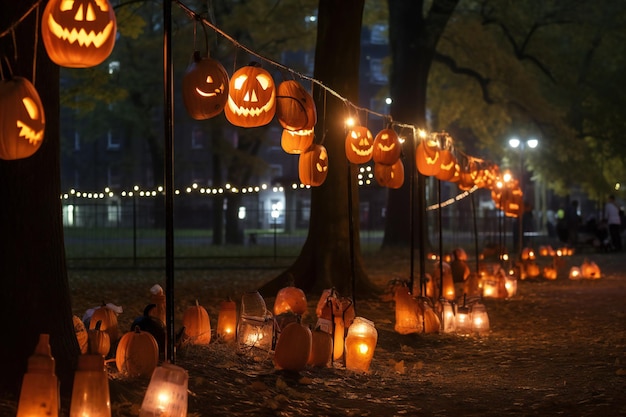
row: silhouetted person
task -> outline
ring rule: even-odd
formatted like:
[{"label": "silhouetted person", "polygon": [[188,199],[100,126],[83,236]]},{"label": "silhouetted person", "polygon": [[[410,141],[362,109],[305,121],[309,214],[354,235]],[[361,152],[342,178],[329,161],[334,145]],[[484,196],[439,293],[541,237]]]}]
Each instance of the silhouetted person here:
[{"label": "silhouetted person", "polygon": [[615,197],[612,195],[610,195],[604,209],[604,217],[608,225],[609,233],[614,250],[621,251],[622,247],[621,237],[620,233],[621,225],[620,211],[615,201]]}]

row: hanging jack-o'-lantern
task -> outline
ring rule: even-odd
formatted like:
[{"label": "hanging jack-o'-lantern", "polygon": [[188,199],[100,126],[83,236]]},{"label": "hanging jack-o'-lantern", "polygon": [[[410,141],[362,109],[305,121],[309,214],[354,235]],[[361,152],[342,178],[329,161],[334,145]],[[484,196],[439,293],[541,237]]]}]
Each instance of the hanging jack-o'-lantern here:
[{"label": "hanging jack-o'-lantern", "polygon": [[402,160],[398,159],[393,165],[387,165],[379,163],[375,163],[374,170],[374,176],[377,182],[381,186],[396,189],[400,188],[403,184],[404,180],[404,166]]},{"label": "hanging jack-o'-lantern", "polygon": [[231,78],[229,84],[229,93],[227,103],[224,109],[225,115],[229,122],[236,126],[245,127],[258,127],[268,124],[274,117],[276,110],[276,90],[274,81],[269,72],[260,67],[258,63],[253,62],[247,66],[241,68],[234,73]]},{"label": "hanging jack-o'-lantern", "polygon": [[415,157],[418,170],[422,175],[433,176],[437,174],[440,170],[441,164],[439,142],[434,138],[430,138],[421,141],[417,147]]},{"label": "hanging jack-o'-lantern", "polygon": [[116,37],[116,20],[113,7],[108,0],[50,0],[43,13],[42,20],[42,38],[47,52],[51,60],[61,66],[76,68],[92,67],[101,63],[109,56],[113,49]]},{"label": "hanging jack-o'-lantern", "polygon": [[323,145],[317,144],[313,144],[310,148],[301,154],[299,158],[299,176],[300,180],[304,185],[317,186],[321,185],[326,179],[328,172],[328,154],[326,149]]},{"label": "hanging jack-o'-lantern", "polygon": [[286,153],[293,154],[300,154],[311,146],[315,137],[313,129],[303,130],[293,130],[283,129],[281,137],[281,147]]},{"label": "hanging jack-o'-lantern", "polygon": [[223,66],[218,61],[208,57],[201,57],[197,50],[193,56],[193,60],[187,68],[182,81],[182,87],[183,99],[185,107],[190,116],[197,120],[205,120],[213,117],[222,112],[228,98],[228,90],[229,78],[227,73]]},{"label": "hanging jack-o'-lantern", "polygon": [[44,138],[45,118],[43,106],[36,90],[30,81],[22,77],[12,77],[12,78],[0,81],[0,158],[6,160],[12,160],[26,158],[34,154],[40,147]]},{"label": "hanging jack-o'-lantern", "polygon": [[357,164],[363,164],[367,162],[372,158],[374,138],[368,128],[364,126],[352,126],[348,132],[345,142],[345,151],[347,159],[352,163]]},{"label": "hanging jack-o'-lantern", "polygon": [[312,97],[308,92],[301,84],[294,80],[283,81],[277,88],[276,103],[276,116],[279,122],[284,129],[295,131],[308,130],[312,130],[317,121],[317,116],[315,104]]},{"label": "hanging jack-o'-lantern", "polygon": [[445,181],[450,181],[455,175],[457,171],[458,164],[456,158],[450,149],[442,149],[439,154],[440,156],[440,168],[439,172],[434,175],[438,180]]},{"label": "hanging jack-o'-lantern", "polygon": [[476,169],[476,163],[473,161],[467,161],[467,163],[460,166],[459,177],[459,181],[457,182],[458,188],[465,191],[471,189],[474,185],[474,179],[472,174]]},{"label": "hanging jack-o'-lantern", "polygon": [[391,165],[395,164],[401,156],[401,142],[396,132],[392,129],[382,129],[376,136],[374,140],[372,160],[376,163]]}]

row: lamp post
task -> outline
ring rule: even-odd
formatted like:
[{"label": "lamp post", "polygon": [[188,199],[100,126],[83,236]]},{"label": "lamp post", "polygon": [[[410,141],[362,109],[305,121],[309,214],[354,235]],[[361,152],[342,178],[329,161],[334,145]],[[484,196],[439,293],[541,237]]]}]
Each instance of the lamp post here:
[{"label": "lamp post", "polygon": [[278,202],[273,204],[272,203],[271,211],[271,215],[273,226],[273,236],[274,256],[274,260],[276,260],[277,254],[277,225],[278,217],[280,216],[280,212],[282,209],[282,204]]},{"label": "lamp post", "polygon": [[[509,146],[520,151],[520,171],[519,180],[520,188],[524,196],[525,192],[524,173],[525,167],[524,152],[526,147],[533,149],[537,147],[539,143],[538,139],[530,138],[524,141],[517,138],[511,138],[509,141]],[[518,215],[518,253],[521,255],[523,243],[523,217],[525,210],[524,198]]]}]

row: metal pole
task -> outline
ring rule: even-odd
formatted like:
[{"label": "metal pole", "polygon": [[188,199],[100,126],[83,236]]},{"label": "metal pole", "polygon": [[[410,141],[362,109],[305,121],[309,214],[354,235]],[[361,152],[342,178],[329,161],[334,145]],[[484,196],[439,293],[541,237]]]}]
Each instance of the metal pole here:
[{"label": "metal pole", "polygon": [[437,186],[438,208],[438,218],[439,240],[439,271],[440,275],[439,290],[439,299],[443,299],[443,257],[443,238],[442,217],[441,194],[441,180],[437,180]]},{"label": "metal pole", "polygon": [[523,217],[525,210],[525,199],[524,162],[524,149],[525,145],[523,140],[520,144],[520,189],[522,192],[522,200],[520,209],[518,213],[518,255],[521,260],[521,254],[523,250],[523,232],[524,234],[523,225]]},{"label": "metal pole", "polygon": [[137,225],[136,200],[136,196],[134,191],[133,196],[133,249],[133,263],[136,264],[137,260]]},{"label": "metal pole", "polygon": [[165,356],[167,362],[175,363],[174,341],[175,336],[174,321],[174,259],[173,196],[173,125],[174,121],[173,96],[173,68],[171,51],[172,23],[172,0],[163,0],[164,33],[163,49],[164,97],[164,123],[165,185],[164,189],[165,197],[165,238],[166,294],[166,337]]},{"label": "metal pole", "polygon": [[356,297],[356,287],[355,264],[354,235],[353,203],[352,194],[352,185],[351,164],[349,161],[347,165],[348,185],[348,204],[349,236],[350,263],[351,271],[351,281],[352,299],[354,311],[355,316],[357,312]]}]

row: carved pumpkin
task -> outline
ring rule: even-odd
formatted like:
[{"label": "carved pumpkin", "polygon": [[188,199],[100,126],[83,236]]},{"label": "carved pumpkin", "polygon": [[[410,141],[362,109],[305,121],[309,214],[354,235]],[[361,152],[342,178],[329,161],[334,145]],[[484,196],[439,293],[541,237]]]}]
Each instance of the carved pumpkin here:
[{"label": "carved pumpkin", "polygon": [[418,144],[415,155],[416,165],[420,174],[427,176],[435,176],[440,170],[441,164],[439,144],[435,139],[430,139],[426,140],[423,140]]},{"label": "carved pumpkin", "polygon": [[158,361],[158,346],[156,341],[150,333],[141,331],[137,326],[133,331],[125,333],[120,339],[119,343],[116,350],[115,360],[118,371],[123,374],[130,377],[150,377],[157,365]]},{"label": "carved pumpkin", "polygon": [[599,266],[595,262],[585,259],[581,265],[580,269],[583,278],[588,279],[597,279],[601,278],[601,272]]},{"label": "carved pumpkin", "polygon": [[474,181],[472,173],[476,168],[476,163],[473,161],[469,161],[465,164],[460,165],[459,174],[459,179],[457,183],[459,189],[466,191],[471,189],[474,185]]},{"label": "carved pumpkin", "polygon": [[289,80],[281,82],[277,89],[276,117],[283,128],[292,131],[312,131],[317,121],[316,107],[313,99],[306,89],[299,83],[294,80]]},{"label": "carved pumpkin", "polygon": [[274,81],[269,72],[260,67],[258,63],[253,63],[241,68],[234,73],[231,78],[229,84],[229,90],[227,104],[223,110],[229,122],[236,126],[245,127],[258,127],[268,124],[274,117],[276,110],[276,90]]},{"label": "carved pumpkin", "polygon": [[107,356],[110,350],[111,346],[109,335],[103,330],[101,330],[101,321],[98,321],[93,329],[88,330],[88,354],[98,354],[102,356]]},{"label": "carved pumpkin", "polygon": [[374,139],[369,129],[364,126],[352,126],[346,135],[345,146],[345,151],[347,159],[354,164],[363,164],[367,162],[372,158],[373,152],[373,147]]},{"label": "carved pumpkin", "polygon": [[100,329],[107,332],[109,335],[111,343],[115,343],[119,338],[118,324],[117,315],[115,311],[103,303],[101,306],[95,309],[90,319],[89,325],[89,329],[94,329],[97,323],[100,321],[101,325]]},{"label": "carved pumpkin", "polygon": [[44,138],[45,118],[43,106],[36,90],[30,81],[22,77],[14,77],[0,81],[0,158],[6,160],[12,160],[26,158],[34,154],[40,147]]},{"label": "carved pumpkin", "polygon": [[287,325],[281,332],[276,343],[275,351],[273,360],[276,368],[291,371],[300,371],[305,369],[307,363],[310,355],[312,343],[312,335],[309,328],[299,323],[294,322]]},{"label": "carved pumpkin", "polygon": [[558,275],[558,271],[555,267],[551,265],[548,265],[543,267],[543,276],[545,279],[552,280],[556,280]]},{"label": "carved pumpkin", "polygon": [[316,367],[327,367],[331,359],[333,351],[333,343],[332,336],[327,332],[318,327],[311,332],[312,336],[312,340],[311,349],[307,364]]},{"label": "carved pumpkin", "polygon": [[402,285],[397,285],[394,290],[395,312],[395,319],[394,330],[400,334],[420,333],[423,329],[423,317],[417,301],[410,295],[408,286]]},{"label": "carved pumpkin", "polygon": [[373,145],[373,153],[372,158],[375,163],[390,165],[395,164],[400,158],[402,149],[400,140],[396,132],[392,129],[383,129],[375,137]]},{"label": "carved pumpkin", "polygon": [[305,185],[318,186],[324,183],[328,173],[328,155],[326,149],[323,145],[314,144],[299,156],[299,175],[300,181]]},{"label": "carved pumpkin", "polygon": [[195,345],[209,345],[211,338],[211,327],[208,312],[203,306],[200,305],[196,299],[196,306],[189,306],[185,311],[183,315],[182,323],[184,327],[184,334],[188,337],[190,342]]},{"label": "carved pumpkin", "polygon": [[525,274],[525,278],[537,278],[541,274],[540,267],[534,261],[530,261],[526,263],[525,262],[524,268]]},{"label": "carved pumpkin", "polygon": [[454,178],[457,171],[458,164],[456,158],[449,149],[442,149],[439,154],[440,158],[440,167],[439,172],[436,173],[435,176],[438,180],[449,181]]},{"label": "carved pumpkin", "polygon": [[116,37],[116,20],[114,10],[108,0],[50,0],[43,13],[42,20],[42,36],[45,47],[50,59],[58,65],[73,68],[83,68],[90,67],[100,64],[109,56],[113,49]]},{"label": "carved pumpkin", "polygon": [[226,71],[220,62],[209,57],[203,57],[196,51],[193,57],[193,61],[187,68],[186,72],[183,77],[182,84],[183,101],[186,109],[190,116],[197,120],[205,120],[213,117],[222,112],[228,98],[229,77]]},{"label": "carved pumpkin", "polygon": [[274,315],[277,316],[286,313],[292,313],[297,315],[301,315],[305,313],[307,309],[307,301],[305,293],[299,288],[291,286],[280,289],[277,294],[274,304]]},{"label": "carved pumpkin", "polygon": [[403,185],[404,179],[404,166],[402,160],[398,159],[394,164],[390,165],[375,163],[374,168],[374,177],[379,185],[393,189],[398,189]]},{"label": "carved pumpkin", "polygon": [[314,129],[304,130],[291,130],[283,129],[281,137],[281,147],[286,153],[293,154],[300,154],[309,148],[313,144],[314,138]]},{"label": "carved pumpkin", "polygon": [[88,335],[87,330],[84,324],[78,316],[74,315],[72,317],[74,329],[79,346],[82,354],[86,354],[88,350]]}]

